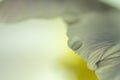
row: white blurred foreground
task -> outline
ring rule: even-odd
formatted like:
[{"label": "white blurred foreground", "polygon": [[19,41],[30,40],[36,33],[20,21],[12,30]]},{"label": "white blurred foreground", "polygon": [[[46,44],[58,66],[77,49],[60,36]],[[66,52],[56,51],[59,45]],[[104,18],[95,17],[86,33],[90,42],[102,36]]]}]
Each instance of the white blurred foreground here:
[{"label": "white blurred foreground", "polygon": [[63,19],[58,18],[54,20],[43,20],[35,19],[27,20],[22,22],[10,24],[0,24],[0,67],[0,80],[73,80],[74,75],[73,77],[69,72],[64,72],[64,70],[60,69],[56,63],[61,54],[65,54],[67,46],[66,28],[64,27],[66,26],[62,20]]}]

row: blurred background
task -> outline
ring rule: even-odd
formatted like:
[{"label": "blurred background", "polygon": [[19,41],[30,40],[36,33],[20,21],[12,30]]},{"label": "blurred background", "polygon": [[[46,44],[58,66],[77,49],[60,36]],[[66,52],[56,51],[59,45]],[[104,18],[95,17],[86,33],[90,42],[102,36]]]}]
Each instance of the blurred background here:
[{"label": "blurred background", "polygon": [[[68,39],[66,35],[67,27],[66,23],[59,17],[58,17],[54,19],[30,19],[15,23],[10,23],[4,24],[6,23],[0,23],[0,80],[98,80],[94,72],[88,69],[85,62],[82,59],[82,58],[69,49],[67,45],[67,41]],[[120,7],[120,2],[118,3],[119,0],[100,0],[119,9]]]},{"label": "blurred background", "polygon": [[94,73],[88,69],[87,68],[86,63],[77,55],[69,49],[67,45],[66,26],[67,26],[62,19],[58,17],[59,18],[47,20],[43,19],[31,19],[27,20],[17,23],[10,23],[6,24],[2,23],[0,25],[0,38],[1,36],[0,43],[0,80],[97,80]]}]

